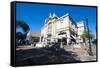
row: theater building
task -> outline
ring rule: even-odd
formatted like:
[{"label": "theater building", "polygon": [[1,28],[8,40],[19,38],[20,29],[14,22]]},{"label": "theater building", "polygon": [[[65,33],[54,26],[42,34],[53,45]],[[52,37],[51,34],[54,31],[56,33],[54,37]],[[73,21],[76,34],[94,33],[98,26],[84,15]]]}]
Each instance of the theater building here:
[{"label": "theater building", "polygon": [[60,41],[65,42],[66,45],[69,45],[73,43],[76,44],[77,43],[81,43],[83,41],[81,37],[82,34],[84,30],[84,21],[75,22],[72,17],[68,14],[62,15],[64,16],[58,17],[55,13],[51,14],[53,15],[49,14],[49,17],[45,19],[45,21],[44,25],[41,29],[41,33],[40,42],[44,44],[47,44],[53,42],[62,42]]}]

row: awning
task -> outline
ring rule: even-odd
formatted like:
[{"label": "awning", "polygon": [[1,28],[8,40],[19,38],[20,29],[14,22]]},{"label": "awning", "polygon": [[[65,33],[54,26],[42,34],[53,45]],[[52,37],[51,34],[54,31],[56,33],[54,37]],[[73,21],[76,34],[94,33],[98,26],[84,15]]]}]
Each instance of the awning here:
[{"label": "awning", "polygon": [[55,37],[58,39],[67,38],[66,35],[59,35]]}]

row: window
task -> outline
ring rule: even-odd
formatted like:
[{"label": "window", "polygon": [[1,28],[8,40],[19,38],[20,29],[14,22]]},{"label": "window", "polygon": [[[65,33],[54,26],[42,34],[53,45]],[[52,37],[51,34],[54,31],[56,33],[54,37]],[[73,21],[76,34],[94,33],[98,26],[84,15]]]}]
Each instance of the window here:
[{"label": "window", "polygon": [[48,32],[51,32],[52,28],[52,26],[50,22],[48,25]]},{"label": "window", "polygon": [[47,37],[51,37],[53,35],[49,34],[48,33]]},{"label": "window", "polygon": [[57,35],[61,35],[66,34],[66,32],[61,32]]}]

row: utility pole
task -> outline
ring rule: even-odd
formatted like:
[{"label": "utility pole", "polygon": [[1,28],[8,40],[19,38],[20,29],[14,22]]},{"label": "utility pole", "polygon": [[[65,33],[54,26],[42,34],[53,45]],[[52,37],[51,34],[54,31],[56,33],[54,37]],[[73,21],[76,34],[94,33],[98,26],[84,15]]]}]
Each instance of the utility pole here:
[{"label": "utility pole", "polygon": [[89,39],[89,52],[88,52],[90,56],[93,56],[91,45],[90,38],[90,33],[88,23],[88,16],[86,16],[86,20],[87,28]]}]

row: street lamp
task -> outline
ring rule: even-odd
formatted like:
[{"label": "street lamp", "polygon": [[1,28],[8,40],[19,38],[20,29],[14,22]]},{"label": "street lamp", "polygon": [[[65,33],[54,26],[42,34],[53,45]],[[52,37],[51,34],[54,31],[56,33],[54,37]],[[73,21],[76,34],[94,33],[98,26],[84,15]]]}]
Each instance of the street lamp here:
[{"label": "street lamp", "polygon": [[88,23],[88,16],[86,16],[86,18],[87,28],[89,40],[89,52],[88,52],[90,56],[93,56],[91,45],[90,40],[90,35]]}]

